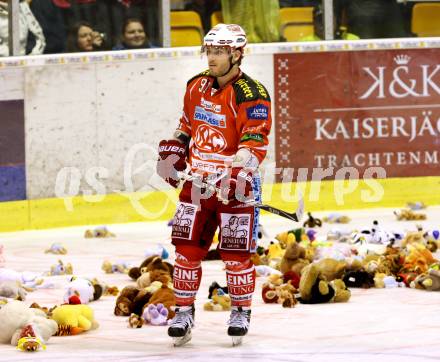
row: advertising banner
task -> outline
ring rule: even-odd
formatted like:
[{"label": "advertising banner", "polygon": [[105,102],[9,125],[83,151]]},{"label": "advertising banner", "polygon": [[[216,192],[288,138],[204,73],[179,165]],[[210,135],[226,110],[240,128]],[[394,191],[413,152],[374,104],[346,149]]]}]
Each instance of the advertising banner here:
[{"label": "advertising banner", "polygon": [[294,169],[296,173],[301,169],[308,169],[307,179],[312,179],[312,169],[330,169],[327,175],[328,180],[334,178],[337,169],[348,167],[355,168],[361,177],[374,177],[374,172],[370,175],[364,175],[369,170],[382,168],[388,177],[440,176],[440,49],[413,49],[407,50],[391,49],[374,51],[274,54],[276,141],[276,158],[278,167]]}]

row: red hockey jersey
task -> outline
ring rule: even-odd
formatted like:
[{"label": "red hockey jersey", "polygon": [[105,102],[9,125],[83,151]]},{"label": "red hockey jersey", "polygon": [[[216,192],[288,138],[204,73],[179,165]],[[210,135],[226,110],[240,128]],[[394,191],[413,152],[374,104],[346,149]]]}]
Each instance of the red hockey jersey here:
[{"label": "red hockey jersey", "polygon": [[271,127],[271,106],[270,97],[264,86],[259,82],[240,72],[238,76],[223,87],[219,88],[215,77],[209,76],[209,71],[204,71],[188,81],[184,102],[183,112],[178,129],[191,137],[189,148],[189,161],[192,172],[205,174],[220,173],[226,165],[230,164],[239,148],[246,147],[257,157],[260,164],[266,155],[268,146],[268,137]]}]

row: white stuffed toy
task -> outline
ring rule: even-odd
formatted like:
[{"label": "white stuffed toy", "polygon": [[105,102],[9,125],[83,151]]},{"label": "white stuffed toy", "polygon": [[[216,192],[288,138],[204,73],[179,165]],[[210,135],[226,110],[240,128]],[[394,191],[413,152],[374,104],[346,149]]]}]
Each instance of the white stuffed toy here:
[{"label": "white stuffed toy", "polygon": [[32,272],[27,271],[23,272],[18,272],[12,269],[4,268],[0,268],[0,282],[7,281],[14,281],[20,283],[23,287],[29,291],[38,287],[40,288],[43,287],[44,280],[40,274]]},{"label": "white stuffed toy", "polygon": [[66,287],[66,292],[64,296],[64,302],[70,304],[87,304],[92,301],[99,299],[102,295],[103,291],[102,287],[98,284],[94,284],[88,279],[76,277],[72,277],[69,284]]},{"label": "white stuffed toy", "polygon": [[18,301],[11,301],[0,308],[0,343],[7,344],[11,344],[18,347],[23,350],[34,351],[41,347],[47,342],[49,338],[57,332],[58,326],[54,320],[48,319],[45,313],[39,309],[33,308],[29,308],[24,302]]}]

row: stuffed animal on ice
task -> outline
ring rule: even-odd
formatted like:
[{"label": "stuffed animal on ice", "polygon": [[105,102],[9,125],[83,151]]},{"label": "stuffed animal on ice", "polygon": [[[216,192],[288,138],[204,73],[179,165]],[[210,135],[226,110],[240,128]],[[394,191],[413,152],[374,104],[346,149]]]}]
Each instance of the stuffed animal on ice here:
[{"label": "stuffed animal on ice", "polygon": [[73,273],[73,268],[71,264],[71,263],[64,264],[62,260],[58,260],[57,264],[52,265],[50,270],[47,274],[48,276],[67,275],[72,275]]},{"label": "stuffed animal on ice", "polygon": [[338,223],[345,224],[350,222],[351,220],[348,216],[337,213],[332,213],[327,216],[323,218],[323,221],[329,223]]},{"label": "stuffed animal on ice", "polygon": [[90,306],[81,304],[75,305],[70,305],[66,304],[57,307],[53,309],[50,316],[58,325],[57,335],[75,335],[87,331],[95,329],[99,326],[97,321],[94,318],[94,311]]},{"label": "stuffed animal on ice", "polygon": [[126,262],[112,263],[108,260],[105,260],[102,265],[101,268],[104,272],[108,274],[117,273],[128,274],[128,272],[130,268],[129,264]]},{"label": "stuffed animal on ice", "polygon": [[145,308],[142,317],[145,321],[145,323],[148,323],[152,325],[158,326],[162,326],[167,325],[168,315],[169,314],[168,309],[161,303],[156,304],[149,304],[147,308]]},{"label": "stuffed animal on ice", "polygon": [[41,274],[26,271],[24,272],[18,272],[12,269],[4,268],[0,268],[0,282],[5,281],[12,281],[19,282],[22,286],[30,291],[33,289],[47,287],[44,283],[44,279],[43,279]]},{"label": "stuffed animal on ice", "polygon": [[4,282],[0,282],[0,296],[2,297],[15,299],[23,301],[26,299],[26,294],[27,294],[26,290],[22,287],[20,283],[15,281],[2,281]]},{"label": "stuffed animal on ice", "polygon": [[162,260],[159,256],[150,256],[141,263],[139,267],[133,267],[129,270],[128,274],[133,280],[137,280],[142,274],[150,271],[160,269],[168,272],[172,277],[173,273],[173,265],[167,262]]},{"label": "stuffed animal on ice", "polygon": [[286,249],[284,254],[281,260],[280,266],[280,270],[283,274],[289,271],[292,271],[300,275],[303,268],[311,262],[306,259],[306,251],[296,240],[295,233],[288,233],[287,238],[286,245]]},{"label": "stuffed animal on ice", "polygon": [[311,213],[309,211],[308,214],[308,219],[303,223],[303,227],[310,227],[308,228],[321,227],[322,225],[322,220],[318,218],[313,217]]},{"label": "stuffed animal on ice", "polygon": [[426,220],[426,214],[421,213],[417,213],[410,209],[403,209],[398,212],[394,211],[395,217],[396,215],[397,220],[402,221],[425,220]]},{"label": "stuffed animal on ice", "polygon": [[277,274],[273,274],[268,277],[267,281],[263,284],[262,289],[262,298],[265,303],[277,303],[281,305],[286,308],[290,308],[294,307],[297,303],[295,296],[297,290],[292,284],[291,280],[285,283],[283,277]]},{"label": "stuffed animal on ice", "polygon": [[115,234],[109,231],[106,226],[105,226],[96,227],[96,228],[92,230],[89,229],[85,231],[84,237],[87,238],[104,238],[115,237]]},{"label": "stuffed animal on ice", "polygon": [[0,343],[6,344],[11,344],[25,351],[35,351],[44,346],[48,339],[58,331],[58,324],[53,320],[47,318],[45,313],[39,309],[29,308],[24,302],[18,301],[11,301],[0,308]]},{"label": "stuffed animal on ice", "polygon": [[84,278],[72,277],[69,284],[66,287],[66,291],[64,297],[64,302],[68,304],[87,304],[92,301],[98,300],[102,296],[103,292],[102,286],[98,283]]},{"label": "stuffed animal on ice", "polygon": [[325,276],[320,271],[318,266],[313,262],[304,268],[301,277],[299,290],[301,295],[300,302],[306,304],[313,304],[331,302],[346,302],[350,299],[351,293],[341,279],[336,279],[330,282],[326,280]]},{"label": "stuffed animal on ice", "polygon": [[439,270],[429,269],[427,273],[417,276],[414,281],[411,282],[410,285],[411,288],[427,290],[432,291],[440,291],[440,272]]},{"label": "stuffed animal on ice", "polygon": [[63,255],[67,254],[67,249],[61,244],[57,243],[53,243],[50,248],[45,250],[45,253],[49,253],[57,255]]},{"label": "stuffed animal on ice", "polygon": [[160,244],[159,244],[154,247],[152,247],[146,250],[143,257],[148,258],[152,256],[158,256],[163,260],[164,260],[168,259],[169,255],[169,252]]},{"label": "stuffed animal on ice", "polygon": [[389,232],[381,228],[377,220],[374,220],[372,229],[364,229],[359,232],[356,232],[353,234],[352,241],[353,244],[370,244],[389,245],[393,245],[396,241],[401,239],[401,234]]},{"label": "stuffed animal on ice", "polygon": [[225,293],[223,289],[219,288],[217,288],[212,291],[211,299],[207,302],[204,305],[204,310],[209,311],[229,311],[231,308],[231,301],[230,296],[226,293]]}]

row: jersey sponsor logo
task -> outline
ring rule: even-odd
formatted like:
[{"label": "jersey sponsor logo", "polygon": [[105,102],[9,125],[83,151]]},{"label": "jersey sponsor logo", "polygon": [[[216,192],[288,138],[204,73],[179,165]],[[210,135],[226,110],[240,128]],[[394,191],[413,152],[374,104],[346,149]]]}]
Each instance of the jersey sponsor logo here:
[{"label": "jersey sponsor logo", "polygon": [[197,128],[196,134],[194,138],[194,141],[197,147],[201,150],[207,152],[215,153],[219,153],[225,149],[227,144],[226,140],[222,133],[216,129],[209,125],[203,124]]},{"label": "jersey sponsor logo", "polygon": [[194,116],[194,120],[205,122],[213,126],[224,128],[226,127],[226,124],[225,115],[217,114],[210,112],[201,107],[197,106],[195,108]]},{"label": "jersey sponsor logo", "polygon": [[245,251],[249,250],[249,237],[251,233],[251,216],[248,214],[229,214],[221,213],[221,236],[220,249],[227,250],[241,250]]},{"label": "jersey sponsor logo", "polygon": [[205,100],[202,96],[201,101],[201,106],[207,110],[210,110],[215,112],[218,113],[221,111],[221,105],[215,104],[213,102]]},{"label": "jersey sponsor logo", "polygon": [[234,157],[235,156],[228,156],[210,153],[207,153],[201,152],[196,148],[192,148],[191,151],[195,157],[196,157],[202,160],[212,160],[225,162],[230,161],[231,163]]},{"label": "jersey sponsor logo", "polygon": [[240,140],[240,142],[250,141],[250,140],[262,143],[264,143],[264,139],[263,135],[259,134],[245,134]]},{"label": "jersey sponsor logo", "polygon": [[243,92],[245,96],[245,98],[247,98],[249,99],[254,97],[252,90],[249,85],[245,79],[241,79],[236,82],[236,83],[241,89]]},{"label": "jersey sponsor logo", "polygon": [[257,89],[259,93],[262,97],[267,99],[268,97],[268,95],[265,89],[261,83],[259,81],[255,80],[254,80],[256,84],[257,88]]},{"label": "jersey sponsor logo", "polygon": [[213,173],[211,174],[223,173],[225,168],[225,166],[221,164],[219,164],[203,161],[192,159],[191,163],[191,167],[194,169],[204,172]]},{"label": "jersey sponsor logo", "polygon": [[187,239],[191,239],[191,236],[195,218],[197,206],[187,203],[179,203],[173,220],[172,233],[172,237]]},{"label": "jersey sponsor logo", "polygon": [[246,110],[248,119],[257,120],[267,120],[268,118],[268,112],[269,110],[267,106],[262,104],[257,104],[257,105],[250,107],[249,106]]}]

